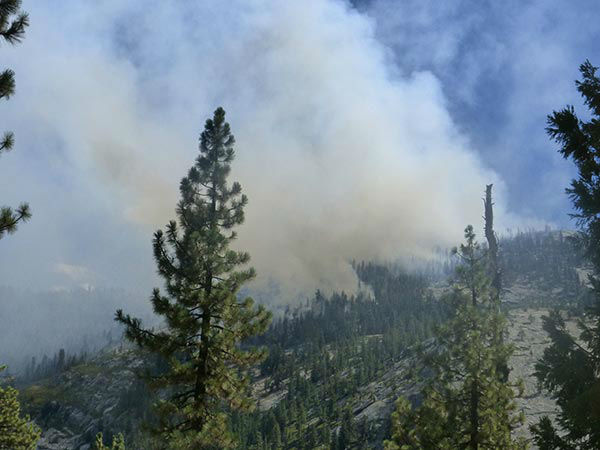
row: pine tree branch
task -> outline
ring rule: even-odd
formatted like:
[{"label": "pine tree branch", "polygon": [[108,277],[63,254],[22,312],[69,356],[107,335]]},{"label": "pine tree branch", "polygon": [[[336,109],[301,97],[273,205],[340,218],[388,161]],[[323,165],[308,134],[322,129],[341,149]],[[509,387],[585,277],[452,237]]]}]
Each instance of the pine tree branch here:
[{"label": "pine tree branch", "polygon": [[0,142],[0,154],[3,152],[7,152],[11,150],[14,144],[14,134],[11,132],[5,132],[4,136]]},{"label": "pine tree branch", "polygon": [[31,218],[31,214],[29,208],[27,204],[20,205],[15,214],[10,207],[4,207],[0,209],[0,238],[5,234],[10,234],[16,231],[17,226],[19,222],[26,222]]},{"label": "pine tree branch", "polygon": [[16,84],[15,83],[14,75],[14,71],[10,69],[5,69],[0,75],[0,99],[4,99],[8,100],[12,94],[14,94]]},{"label": "pine tree branch", "polygon": [[4,40],[13,45],[21,42],[23,38],[25,33],[25,29],[29,24],[29,18],[27,13],[20,13],[17,18],[13,20],[8,28],[4,28],[0,30],[0,37],[4,38]]}]

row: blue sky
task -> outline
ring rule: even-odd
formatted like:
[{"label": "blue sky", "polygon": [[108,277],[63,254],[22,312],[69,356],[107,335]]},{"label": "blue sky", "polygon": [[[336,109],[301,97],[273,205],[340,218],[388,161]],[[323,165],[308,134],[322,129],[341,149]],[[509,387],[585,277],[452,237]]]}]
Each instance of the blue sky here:
[{"label": "blue sky", "polygon": [[312,0],[305,2],[233,1],[218,5],[213,2],[72,1],[25,1],[24,8],[31,14],[31,26],[22,45],[2,48],[5,62],[17,72],[17,94],[0,107],[2,123],[17,134],[16,150],[0,159],[0,177],[11,182],[3,190],[1,204],[13,205],[28,199],[35,215],[16,234],[0,241],[0,284],[56,290],[81,285],[119,286],[145,290],[156,283],[150,245],[152,232],[172,218],[178,182],[193,161],[202,124],[216,106],[224,105],[237,140],[238,156],[232,171],[250,197],[246,223],[240,231],[240,246],[249,250],[265,286],[273,282],[304,291],[318,287],[345,288],[355,283],[347,262],[352,258],[392,260],[426,255],[432,245],[454,245],[467,223],[480,224],[483,184],[494,181],[497,188],[497,213],[500,230],[552,224],[568,228],[569,202],[563,191],[573,174],[571,163],[562,160],[544,133],[546,115],[570,102],[582,110],[574,84],[580,63],[587,58],[600,66],[600,9],[595,1],[370,1]]},{"label": "blue sky", "polygon": [[532,214],[561,226],[571,226],[566,215],[570,205],[566,195],[560,195],[574,173],[572,165],[556,154],[544,131],[546,115],[568,104],[574,104],[586,116],[573,81],[579,77],[578,67],[586,59],[600,65],[600,49],[597,44],[600,39],[600,8],[597,2],[590,0],[565,1],[559,0],[495,1],[411,1],[369,0],[355,2],[358,9],[374,18],[379,39],[392,49],[394,61],[402,71],[429,70],[440,79],[452,116],[488,164],[501,174],[507,185],[511,209],[522,214]]}]

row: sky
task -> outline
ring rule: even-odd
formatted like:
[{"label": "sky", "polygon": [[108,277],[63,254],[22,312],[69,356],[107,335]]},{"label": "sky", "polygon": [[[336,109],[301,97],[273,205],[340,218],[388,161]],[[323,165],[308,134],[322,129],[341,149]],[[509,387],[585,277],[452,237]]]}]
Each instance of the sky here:
[{"label": "sky", "polygon": [[563,191],[574,174],[571,163],[562,159],[544,132],[546,115],[570,103],[583,110],[574,85],[579,65],[587,58],[600,66],[600,9],[595,1],[432,1],[422,0],[184,1],[180,2],[67,0],[59,2],[26,0],[23,6],[32,21],[22,45],[2,47],[3,64],[16,70],[17,94],[0,105],[0,124],[17,135],[15,150],[0,157],[1,205],[30,202],[34,218],[0,243],[0,285],[42,290],[97,286],[147,290],[158,283],[151,254],[151,233],[173,219],[179,181],[193,162],[203,124],[217,106],[225,107],[237,144],[231,179],[239,180],[251,200],[236,245],[249,251],[259,276],[254,287],[289,297],[321,288],[350,290],[357,283],[348,262],[354,259],[394,261],[427,256],[434,246],[455,246],[468,222],[481,227],[481,198],[486,183],[495,183],[497,231],[545,226],[573,227],[567,216],[571,206]]}]

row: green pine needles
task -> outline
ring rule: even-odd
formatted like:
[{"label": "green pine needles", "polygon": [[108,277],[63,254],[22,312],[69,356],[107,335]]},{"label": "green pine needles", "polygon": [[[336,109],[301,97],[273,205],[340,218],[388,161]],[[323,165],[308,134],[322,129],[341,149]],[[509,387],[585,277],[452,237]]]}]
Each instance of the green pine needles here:
[{"label": "green pine needles", "polygon": [[[38,427],[30,421],[28,416],[21,416],[21,407],[18,398],[18,391],[8,385],[7,387],[0,387],[0,450],[32,450],[36,448],[41,433]],[[0,366],[1,373],[6,367]]]},{"label": "green pine needles", "polygon": [[565,159],[572,159],[578,170],[578,176],[567,190],[573,204],[580,229],[579,241],[594,269],[593,274],[590,278],[594,300],[586,312],[586,316],[578,321],[580,334],[577,338],[570,333],[560,312],[556,310],[544,319],[544,328],[549,334],[552,343],[544,352],[543,358],[536,365],[536,375],[540,384],[550,392],[560,408],[555,425],[546,416],[533,429],[535,443],[543,450],[600,449],[600,277],[600,174],[600,162],[597,155],[600,150],[600,78],[597,73],[598,69],[587,61],[579,67],[583,79],[575,83],[589,110],[590,118],[586,123],[576,115],[573,107],[569,106],[548,116],[547,132],[561,147],[559,151]]},{"label": "green pine needles", "polygon": [[247,410],[252,408],[253,402],[249,392],[249,378],[246,369],[264,358],[265,351],[240,345],[248,338],[263,333],[270,323],[271,315],[261,306],[255,307],[252,298],[238,299],[238,293],[243,284],[255,277],[255,270],[246,267],[250,254],[229,249],[237,234],[232,229],[244,221],[244,207],[248,203],[239,183],[228,184],[227,180],[234,157],[234,139],[222,108],[218,108],[206,123],[200,139],[200,153],[194,165],[180,183],[181,199],[177,206],[178,221],[170,221],[165,232],[158,230],[154,236],[154,254],[159,273],[165,280],[166,293],[155,288],[151,300],[154,311],[164,319],[165,328],[158,331],[143,328],[140,320],[117,311],[116,320],[126,325],[126,336],[142,348],[158,354],[167,362],[168,368],[165,372],[149,378],[149,386],[160,393],[156,404],[159,422],[155,430],[162,437],[168,448],[227,448],[233,445],[227,426],[226,409]]},{"label": "green pine needles", "polygon": [[498,361],[507,361],[513,349],[499,338],[505,332],[505,320],[498,307],[491,280],[487,273],[487,253],[478,247],[472,227],[468,226],[465,231],[466,242],[456,251],[463,263],[457,270],[456,283],[446,299],[453,311],[452,317],[437,330],[435,346],[424,358],[426,370],[432,372],[425,385],[422,404],[413,410],[407,399],[401,397],[392,416],[392,439],[384,443],[387,450],[430,449],[526,449],[525,441],[511,437],[512,430],[523,422],[523,415],[517,413],[514,399],[516,386],[510,385],[498,371]]},{"label": "green pine needles", "polygon": [[[20,10],[21,0],[0,0],[0,38],[10,44],[16,44],[22,41],[26,28],[29,24],[28,15]],[[12,233],[17,230],[17,225],[21,222],[27,221],[31,216],[30,210],[27,203],[23,203],[14,210],[10,207],[0,207],[0,239],[6,234]],[[8,99],[14,94],[15,88],[14,72],[10,69],[5,69],[0,75],[0,99]],[[11,150],[14,145],[14,136],[12,132],[6,132],[0,140],[0,154]]]}]

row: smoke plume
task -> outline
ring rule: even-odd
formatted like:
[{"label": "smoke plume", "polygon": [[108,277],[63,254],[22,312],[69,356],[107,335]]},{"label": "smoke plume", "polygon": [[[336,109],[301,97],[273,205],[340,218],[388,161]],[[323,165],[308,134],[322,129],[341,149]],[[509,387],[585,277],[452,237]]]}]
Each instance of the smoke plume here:
[{"label": "smoke plume", "polygon": [[[489,183],[495,184],[496,212],[500,228],[514,223],[503,202],[503,181],[483,164],[465,136],[452,122],[439,81],[429,72],[402,73],[392,62],[388,50],[376,40],[372,21],[341,0],[189,2],[116,2],[70,1],[49,5],[42,2],[28,4],[32,25],[22,46],[8,53],[9,63],[17,71],[19,113],[13,124],[23,152],[44,142],[55,142],[53,173],[71,179],[74,186],[94,195],[111,217],[105,219],[135,226],[135,232],[147,236],[174,216],[178,184],[197,154],[197,140],[205,120],[217,106],[223,105],[237,142],[232,178],[240,181],[250,201],[237,246],[249,251],[259,275],[258,287],[276,284],[293,293],[322,289],[354,289],[356,281],[349,263],[353,260],[392,260],[427,255],[435,245],[449,246],[458,243],[466,223],[481,224],[483,188]],[[140,256],[128,254],[113,262],[120,271],[135,272]],[[59,200],[62,185],[47,193]],[[95,272],[106,269],[87,261]]]}]

